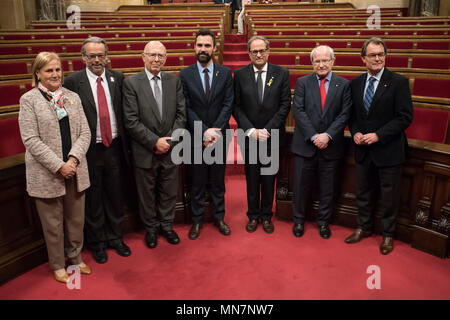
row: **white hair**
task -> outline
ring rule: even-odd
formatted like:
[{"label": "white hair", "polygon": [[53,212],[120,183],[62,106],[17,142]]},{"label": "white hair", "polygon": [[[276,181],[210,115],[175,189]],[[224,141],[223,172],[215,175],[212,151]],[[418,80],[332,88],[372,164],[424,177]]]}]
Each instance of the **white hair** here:
[{"label": "white hair", "polygon": [[313,57],[317,50],[324,49],[324,48],[327,49],[330,54],[330,57],[332,61],[334,58],[334,50],[330,47],[326,45],[321,45],[316,47],[311,51],[310,56],[311,62],[314,62]]}]

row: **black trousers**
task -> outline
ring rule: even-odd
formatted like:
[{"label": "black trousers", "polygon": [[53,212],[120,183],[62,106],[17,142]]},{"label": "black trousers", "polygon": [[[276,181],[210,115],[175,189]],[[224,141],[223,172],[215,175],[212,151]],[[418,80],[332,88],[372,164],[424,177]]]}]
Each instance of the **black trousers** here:
[{"label": "black trousers", "polygon": [[90,156],[90,163],[88,160],[89,175],[91,184],[90,188],[86,190],[85,215],[85,226],[84,230],[86,246],[94,251],[105,247],[109,244],[113,245],[122,241],[123,234],[121,227],[121,223],[123,219],[123,210],[121,170],[121,152],[122,148],[120,138],[116,138],[108,148],[99,142],[95,146],[95,159]]},{"label": "black trousers", "polygon": [[375,211],[377,204],[376,193],[379,182],[380,192],[380,199],[382,210],[382,214],[383,236],[393,237],[395,230],[400,197],[400,191],[402,171],[402,165],[387,167],[378,167],[371,161],[370,157],[366,157],[362,163],[356,163],[357,183],[357,201],[359,213],[358,216],[358,227],[364,230],[371,230],[373,225],[373,221],[372,217]]},{"label": "black trousers", "polygon": [[[225,215],[225,182],[226,160],[228,148],[228,144],[221,138],[217,143],[222,143],[222,150],[221,163],[205,164],[203,157],[201,163],[197,164],[196,165],[194,153],[196,152],[200,152],[200,149],[195,150],[195,148],[191,149],[192,161],[190,166],[191,174],[191,199],[192,219],[194,223],[200,223],[202,222],[205,209],[207,184],[210,186],[210,194],[214,207],[214,220],[223,220]],[[204,153],[206,147],[202,147],[201,152]],[[213,152],[210,154],[215,158],[215,153]]]},{"label": "black trousers", "polygon": [[139,210],[141,219],[147,232],[152,233],[157,233],[160,229],[167,231],[172,229],[175,212],[178,188],[178,166],[172,163],[170,152],[162,155],[153,155],[151,167],[147,169],[141,168],[135,168],[135,176],[139,202]]},{"label": "black trousers", "polygon": [[333,204],[335,196],[335,190],[339,160],[327,160],[319,152],[311,158],[307,158],[299,156],[295,156],[295,169],[294,190],[293,213],[294,223],[304,223],[306,219],[307,209],[310,202],[310,192],[314,180],[318,178],[319,182],[319,209],[317,221],[319,226],[328,225],[331,216],[333,212]]}]

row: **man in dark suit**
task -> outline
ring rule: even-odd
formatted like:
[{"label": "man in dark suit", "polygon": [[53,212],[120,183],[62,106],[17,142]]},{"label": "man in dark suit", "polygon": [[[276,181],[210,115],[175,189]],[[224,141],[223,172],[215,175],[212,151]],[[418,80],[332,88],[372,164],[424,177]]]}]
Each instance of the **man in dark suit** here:
[{"label": "man in dark suit", "polygon": [[173,228],[178,187],[178,166],[172,162],[170,152],[173,146],[171,135],[175,130],[184,128],[186,119],[185,104],[181,83],[179,78],[167,72],[161,72],[167,57],[166,49],[160,41],[151,41],[145,47],[142,56],[145,67],[143,71],[127,78],[124,82],[123,91],[124,124],[132,139],[132,152],[135,169],[135,176],[138,194],[140,215],[146,230],[146,243],[149,248],[155,248],[157,244],[157,236],[159,232],[170,244],[178,244],[180,240]]},{"label": "man in dark suit", "polygon": [[298,78],[294,96],[293,113],[296,124],[291,149],[295,155],[295,168],[293,213],[294,223],[293,232],[296,237],[301,237],[304,232],[304,225],[311,187],[314,180],[318,178],[320,186],[319,210],[317,221],[319,228],[319,233],[322,238],[327,239],[332,235],[329,226],[329,220],[332,214],[339,161],[344,156],[344,130],[350,114],[351,102],[350,86],[349,81],[334,74],[332,70],[335,59],[333,50],[328,46],[318,46],[311,51],[311,60],[314,72],[310,75]]},{"label": "man in dark suit", "polygon": [[359,209],[358,220],[358,227],[354,233],[345,240],[346,243],[355,243],[368,236],[372,233],[373,220],[372,216],[376,208],[376,185],[379,180],[382,212],[383,238],[380,248],[381,254],[388,254],[394,249],[393,241],[400,196],[400,188],[402,172],[402,164],[405,160],[407,149],[407,140],[404,132],[413,120],[413,109],[408,79],[385,68],[387,49],[382,39],[376,38],[371,38],[364,43],[361,53],[362,59],[366,66],[368,72],[356,77],[351,83],[351,88],[353,103],[353,111],[349,126],[355,145],[355,153],[357,180],[357,201]]},{"label": "man in dark suit", "polygon": [[[244,148],[245,152],[245,170],[247,186],[247,197],[248,209],[247,213],[249,220],[246,226],[247,232],[254,232],[257,228],[258,220],[262,220],[263,230],[267,233],[271,233],[275,230],[271,221],[276,173],[270,174],[264,174],[262,168],[269,165],[261,163],[259,148],[266,148],[269,155],[273,143],[279,146],[284,141],[285,121],[290,109],[291,99],[288,70],[279,66],[268,63],[269,51],[269,43],[267,39],[261,36],[254,36],[248,42],[248,47],[251,64],[235,71],[234,86],[235,92],[234,115],[239,127],[245,131],[249,139],[257,140],[256,144],[246,139]],[[272,141],[271,134],[278,129],[280,139]],[[250,163],[251,153],[258,155],[256,163]],[[274,149],[279,153],[279,148]]]},{"label": "man in dark suit", "polygon": [[114,248],[119,255],[126,257],[131,254],[130,248],[123,242],[121,223],[123,219],[122,178],[123,165],[128,162],[127,144],[124,133],[122,115],[122,84],[124,77],[122,73],[106,68],[108,48],[106,43],[102,38],[92,37],[85,40],[82,46],[82,58],[87,68],[72,74],[65,79],[63,86],[77,93],[81,99],[91,132],[91,143],[87,153],[87,157],[91,186],[86,192],[85,215],[85,244],[93,253],[94,260],[99,263],[106,263],[108,258],[106,251],[107,246]]},{"label": "man in dark suit", "polygon": [[[215,208],[214,214],[215,224],[223,235],[229,235],[231,231],[228,225],[224,222],[225,210],[225,188],[226,144],[223,140],[231,114],[233,99],[233,88],[231,72],[229,68],[214,63],[213,56],[216,49],[215,35],[208,29],[200,29],[196,36],[195,45],[195,53],[198,61],[180,72],[180,76],[186,101],[187,119],[187,127],[195,140],[194,125],[200,128],[202,132],[196,136],[205,141],[197,143],[199,148],[193,148],[192,154],[194,158],[191,167],[192,178],[191,199],[193,225],[189,232],[189,238],[193,240],[198,238],[202,224],[204,210],[206,185],[211,184],[210,194]],[[215,142],[223,145],[221,159],[212,164],[206,164],[202,156],[200,163],[196,163],[194,153],[203,153],[205,148],[212,148]]]}]

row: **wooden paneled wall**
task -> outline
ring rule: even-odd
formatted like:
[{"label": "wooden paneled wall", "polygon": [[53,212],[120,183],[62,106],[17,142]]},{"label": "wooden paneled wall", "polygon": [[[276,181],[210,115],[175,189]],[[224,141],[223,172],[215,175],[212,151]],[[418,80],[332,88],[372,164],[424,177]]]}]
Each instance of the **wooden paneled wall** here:
[{"label": "wooden paneled wall", "polygon": [[[442,258],[450,256],[450,145],[426,142],[417,140],[409,139],[408,159],[403,168],[400,211],[397,220],[396,239],[409,243],[415,248],[432,254]],[[353,228],[357,228],[357,217],[355,163],[353,154],[354,150],[350,139],[347,135],[346,146],[346,155],[341,164],[340,177],[340,183],[336,191],[336,203],[331,223]],[[283,220],[292,220],[292,210],[294,167],[294,156],[290,150],[293,128],[289,127],[287,136],[288,141],[286,149],[280,153],[280,165],[279,178],[277,186],[277,206],[276,217]],[[318,208],[318,186],[315,186],[311,199],[311,207],[309,220],[315,221]],[[381,234],[382,229],[380,212],[377,208],[375,215],[374,231]]]}]

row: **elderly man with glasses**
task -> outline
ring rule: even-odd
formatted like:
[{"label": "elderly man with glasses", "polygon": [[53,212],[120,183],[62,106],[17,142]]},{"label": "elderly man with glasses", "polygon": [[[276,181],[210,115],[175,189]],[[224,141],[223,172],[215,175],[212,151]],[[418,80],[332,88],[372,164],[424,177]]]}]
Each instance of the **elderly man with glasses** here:
[{"label": "elderly man with glasses", "polygon": [[144,70],[125,79],[123,91],[124,99],[124,124],[132,139],[132,152],[135,170],[135,176],[138,194],[140,216],[146,230],[145,243],[150,248],[156,248],[158,233],[171,244],[176,245],[181,241],[173,228],[178,187],[178,166],[171,161],[171,151],[173,144],[171,137],[175,130],[184,128],[186,119],[185,101],[180,78],[170,73],[161,71],[166,61],[167,55],[165,46],[160,41],[151,41],[145,46],[142,58],[145,66]]},{"label": "elderly man with glasses", "polygon": [[320,189],[319,196],[319,207],[317,221],[319,228],[319,233],[322,238],[327,239],[332,235],[329,226],[329,221],[333,212],[333,202],[335,194],[339,161],[344,155],[344,129],[350,114],[351,98],[349,81],[333,73],[332,69],[335,59],[333,49],[328,46],[318,46],[312,50],[310,57],[314,73],[298,79],[294,94],[293,113],[295,121],[295,129],[291,147],[295,157],[295,168],[293,214],[294,224],[293,231],[294,237],[301,237],[304,233],[304,225],[311,202],[309,196],[313,181],[318,180]]},{"label": "elderly man with glasses", "polygon": [[86,192],[85,217],[85,244],[93,253],[94,260],[98,263],[105,263],[108,259],[106,251],[107,247],[114,248],[119,255],[126,257],[131,254],[131,250],[123,241],[123,235],[121,227],[123,216],[122,180],[123,170],[128,161],[128,145],[125,137],[122,118],[122,84],[124,77],[123,73],[106,68],[107,62],[108,46],[103,39],[96,37],[90,37],[83,42],[81,52],[86,68],[66,77],[63,85],[80,96],[91,132],[91,141],[87,156],[88,167],[91,186]]}]

